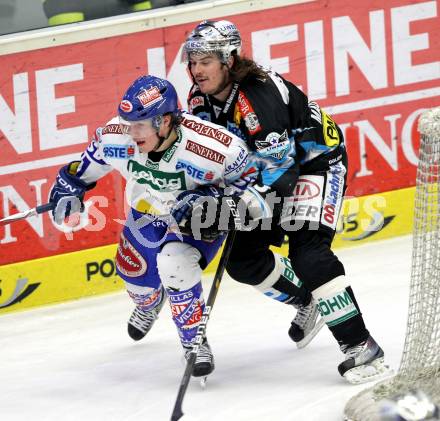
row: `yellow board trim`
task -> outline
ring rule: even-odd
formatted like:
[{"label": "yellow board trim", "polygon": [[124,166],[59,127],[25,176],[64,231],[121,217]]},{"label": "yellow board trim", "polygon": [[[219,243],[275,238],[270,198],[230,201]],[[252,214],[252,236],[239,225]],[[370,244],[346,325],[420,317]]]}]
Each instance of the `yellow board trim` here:
[{"label": "yellow board trim", "polygon": [[[124,283],[116,274],[114,260],[117,244],[106,246],[23,262],[0,266],[0,314],[21,310],[43,305],[57,303],[78,298],[117,291],[124,289]],[[415,187],[405,189],[345,200],[338,226],[338,232],[333,243],[334,248],[360,245],[369,242],[412,233]],[[217,268],[220,255],[220,251],[205,271],[213,273]],[[286,256],[288,252],[287,244],[276,251]]]},{"label": "yellow board trim", "polygon": [[150,1],[147,1],[143,2],[132,5],[132,9],[133,11],[137,11],[148,10],[152,8],[152,5]]},{"label": "yellow board trim", "polygon": [[68,13],[63,13],[55,15],[49,18],[48,21],[49,26],[53,26],[66,24],[70,23],[81,22],[85,20],[85,18],[84,13],[80,12],[72,12]]}]

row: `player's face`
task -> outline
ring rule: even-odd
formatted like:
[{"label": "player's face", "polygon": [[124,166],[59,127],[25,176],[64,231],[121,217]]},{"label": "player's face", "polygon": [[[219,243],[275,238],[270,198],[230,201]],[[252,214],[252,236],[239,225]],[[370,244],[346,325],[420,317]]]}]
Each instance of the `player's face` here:
[{"label": "player's face", "polygon": [[225,66],[215,54],[199,55],[191,54],[189,61],[189,65],[191,73],[200,89],[202,93],[217,96],[222,96],[221,94],[227,91],[225,97],[229,92],[230,84],[228,84],[229,70],[227,66]]},{"label": "player's face", "polygon": [[157,147],[159,140],[157,130],[153,127],[151,119],[140,121],[130,122],[120,119],[120,126],[123,133],[129,135],[137,145],[142,153],[147,153],[153,151]]}]

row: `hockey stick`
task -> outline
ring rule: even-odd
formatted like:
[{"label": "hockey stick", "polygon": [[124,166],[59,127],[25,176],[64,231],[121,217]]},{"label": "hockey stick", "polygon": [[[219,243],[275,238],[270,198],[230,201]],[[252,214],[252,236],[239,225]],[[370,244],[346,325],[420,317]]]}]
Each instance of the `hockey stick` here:
[{"label": "hockey stick", "polygon": [[191,376],[199,348],[203,341],[205,335],[207,323],[218,292],[223,275],[233,244],[236,232],[234,230],[229,232],[225,244],[213,281],[208,298],[196,336],[194,339],[194,344],[190,353],[182,379],[180,384],[178,393],[171,417],[171,421],[177,421],[183,416],[182,405]]},{"label": "hockey stick", "polygon": [[16,221],[27,218],[34,215],[43,213],[53,209],[54,207],[54,203],[46,203],[48,204],[41,205],[23,212],[17,213],[13,215],[11,215],[2,219],[0,219],[0,226],[3,226]]}]

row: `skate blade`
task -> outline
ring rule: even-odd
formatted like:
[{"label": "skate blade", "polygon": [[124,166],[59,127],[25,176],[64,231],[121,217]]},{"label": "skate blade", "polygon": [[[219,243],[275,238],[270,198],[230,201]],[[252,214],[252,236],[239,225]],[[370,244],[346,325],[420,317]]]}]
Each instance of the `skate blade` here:
[{"label": "skate blade", "polygon": [[384,362],[384,357],[377,359],[370,363],[355,367],[347,371],[343,376],[348,382],[355,385],[364,383],[372,381],[380,380],[393,375],[394,374],[393,370],[388,367]]},{"label": "skate blade", "polygon": [[296,342],[297,349],[301,349],[307,346],[314,338],[322,328],[325,324],[324,319],[320,318],[311,331],[300,341]]},{"label": "skate blade", "polygon": [[207,385],[207,380],[208,376],[205,376],[201,378],[200,381],[200,385],[202,389],[205,389]]}]

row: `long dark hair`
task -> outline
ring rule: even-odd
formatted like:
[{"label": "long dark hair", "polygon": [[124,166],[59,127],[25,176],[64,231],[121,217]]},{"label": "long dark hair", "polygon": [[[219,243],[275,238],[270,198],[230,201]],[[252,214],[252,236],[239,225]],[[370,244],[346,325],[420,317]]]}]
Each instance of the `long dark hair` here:
[{"label": "long dark hair", "polygon": [[245,57],[237,55],[233,55],[234,59],[234,62],[230,70],[230,80],[233,82],[239,82],[243,81],[246,77],[254,76],[261,79],[266,79],[268,76],[267,72],[263,69],[254,61]]}]

